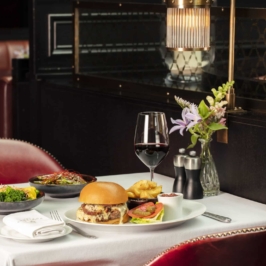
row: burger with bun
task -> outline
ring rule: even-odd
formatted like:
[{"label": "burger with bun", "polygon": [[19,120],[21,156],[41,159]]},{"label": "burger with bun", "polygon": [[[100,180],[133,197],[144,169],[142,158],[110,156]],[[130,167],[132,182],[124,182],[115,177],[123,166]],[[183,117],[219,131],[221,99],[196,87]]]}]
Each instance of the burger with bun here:
[{"label": "burger with bun", "polygon": [[80,193],[79,201],[83,203],[78,209],[76,214],[78,220],[87,222],[91,223],[106,224],[117,224],[126,223],[129,218],[127,214],[128,209],[127,204],[128,196],[126,191],[123,187],[116,183],[112,182],[104,182],[99,181],[90,183],[83,188]]}]

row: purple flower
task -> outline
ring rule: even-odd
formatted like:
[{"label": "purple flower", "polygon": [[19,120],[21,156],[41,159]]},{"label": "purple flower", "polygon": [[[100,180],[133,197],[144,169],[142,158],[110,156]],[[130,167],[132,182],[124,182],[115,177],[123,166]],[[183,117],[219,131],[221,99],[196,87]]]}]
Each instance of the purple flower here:
[{"label": "purple flower", "polygon": [[180,133],[183,137],[183,133],[184,129],[188,130],[187,126],[192,122],[188,119],[187,119],[186,115],[189,111],[189,108],[184,108],[181,115],[183,120],[179,119],[175,120],[171,118],[171,122],[174,124],[176,124],[176,126],[173,126],[169,132],[170,135],[173,131],[180,130]]},{"label": "purple flower", "polygon": [[186,114],[185,117],[186,115],[186,117],[190,122],[187,127],[187,129],[191,128],[192,127],[201,121],[202,121],[202,119],[198,112],[198,110],[196,106],[195,105],[191,105],[190,109],[189,110]]}]

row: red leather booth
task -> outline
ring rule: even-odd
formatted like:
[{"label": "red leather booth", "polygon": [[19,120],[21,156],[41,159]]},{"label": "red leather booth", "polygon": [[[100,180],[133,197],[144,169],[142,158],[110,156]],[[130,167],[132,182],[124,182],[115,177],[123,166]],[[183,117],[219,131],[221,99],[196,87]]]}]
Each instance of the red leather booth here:
[{"label": "red leather booth", "polygon": [[144,265],[147,266],[223,266],[259,266],[266,265],[266,255],[265,251],[266,241],[266,227],[262,226],[263,227],[248,228],[236,230],[203,236],[183,242],[167,249]]},{"label": "red leather booth", "polygon": [[13,116],[12,111],[12,97],[13,99],[12,92],[12,59],[17,58],[16,51],[28,50],[29,46],[29,42],[26,40],[24,41],[1,41],[0,44],[0,137],[9,138],[13,137],[13,129],[12,125],[13,121],[12,116]]}]

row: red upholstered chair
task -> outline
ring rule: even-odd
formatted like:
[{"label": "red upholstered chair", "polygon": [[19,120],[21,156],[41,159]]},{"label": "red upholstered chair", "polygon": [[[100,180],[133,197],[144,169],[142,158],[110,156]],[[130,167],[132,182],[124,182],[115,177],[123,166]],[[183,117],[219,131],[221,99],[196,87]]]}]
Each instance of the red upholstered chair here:
[{"label": "red upholstered chair", "polygon": [[29,40],[9,40],[11,41],[5,40],[7,41],[0,41],[0,138],[13,138],[13,116],[12,112],[13,104],[12,97],[13,99],[12,78],[12,59],[17,58],[16,52],[25,51],[29,49]]},{"label": "red upholstered chair", "polygon": [[12,99],[12,78],[10,77],[0,77],[0,137],[11,137],[13,134],[13,124]]},{"label": "red upholstered chair", "polygon": [[43,149],[30,143],[18,140],[10,139],[0,139],[0,184],[20,183],[24,182],[28,182],[29,178],[33,177],[37,175],[49,174],[58,171],[64,170],[64,167],[49,153]]},{"label": "red upholstered chair", "polygon": [[18,57],[15,52],[25,51],[29,49],[29,41],[27,40],[6,40],[4,41],[0,41],[0,77],[6,77],[4,76],[12,77],[12,59],[14,58],[18,58]]},{"label": "red upholstered chair", "polygon": [[244,229],[223,233],[200,237],[176,245],[163,252],[145,265],[147,266],[259,266],[266,265],[266,254],[265,250],[266,244],[266,226],[254,228]]}]

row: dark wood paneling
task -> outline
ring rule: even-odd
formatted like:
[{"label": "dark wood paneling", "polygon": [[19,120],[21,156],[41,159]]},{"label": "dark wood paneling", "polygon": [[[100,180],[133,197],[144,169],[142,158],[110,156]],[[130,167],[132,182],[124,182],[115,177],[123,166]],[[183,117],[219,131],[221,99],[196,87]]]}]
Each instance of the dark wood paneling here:
[{"label": "dark wood paneling", "polygon": [[[51,74],[67,75],[72,72],[72,42],[73,44],[72,18],[73,8],[72,6],[73,0],[29,0],[29,16],[30,38],[31,70],[31,74],[34,78]],[[158,3],[162,2],[159,0],[134,0],[130,1],[124,0],[122,2]],[[102,2],[118,2],[115,0],[106,0]],[[92,0],[89,0],[86,2],[96,2]]]},{"label": "dark wood paneling", "polygon": [[29,141],[30,139],[30,103],[29,76],[29,59],[12,59],[12,80],[13,114],[13,130],[14,138]]},{"label": "dark wood paneling", "polygon": [[[252,0],[254,1],[246,0],[242,0],[240,1],[236,1],[236,7],[265,7],[265,2],[260,0]],[[218,0],[216,1],[218,6],[230,6],[230,0]]]},{"label": "dark wood paneling", "polygon": [[[41,83],[39,87],[41,89],[39,127],[40,140],[39,144],[56,156],[67,168],[94,175],[106,175],[145,171],[149,171],[134,154],[133,143],[135,125],[138,112],[148,110],[164,111],[167,117],[169,129],[171,126],[170,117],[179,118],[181,110],[175,105],[145,99],[137,99],[133,97],[113,93],[91,88],[79,89],[69,86]],[[233,116],[229,117],[229,144],[217,143],[214,135],[212,146],[213,154],[219,174],[222,190],[239,196],[260,202],[266,203],[266,196],[265,192],[266,182],[264,171],[264,162],[266,157],[265,142],[266,123],[264,115],[249,114],[241,117]],[[188,146],[191,136],[187,133],[183,137],[177,132],[170,135],[171,150],[164,161],[157,168],[155,172],[174,177],[173,156],[177,153],[179,148]],[[200,147],[196,146],[195,150],[199,153]]]},{"label": "dark wood paneling", "polygon": [[28,40],[29,38],[29,29],[27,28],[16,28],[8,29],[10,28],[6,28],[4,29],[0,29],[0,39],[1,41],[10,40]]},{"label": "dark wood paneling", "polygon": [[[94,175],[104,175],[144,171],[148,170],[134,154],[134,149],[133,144],[135,125],[138,112],[155,109],[163,111],[165,108],[160,104],[155,105],[147,102],[118,97],[102,97],[97,93],[95,94],[87,90],[79,89],[74,89],[67,90],[55,88],[51,84],[48,86],[42,83],[42,99],[41,103],[42,115],[41,122],[42,145],[44,146],[59,158],[68,168],[75,169],[84,173],[90,173]],[[173,168],[169,169],[162,164],[160,167],[162,171],[171,176],[173,173]],[[168,158],[172,157],[175,153],[175,149],[173,145]],[[181,114],[176,113],[176,116]]]},{"label": "dark wood paneling", "polygon": [[[67,168],[94,175],[106,175],[145,171],[149,171],[134,154],[133,143],[135,125],[138,112],[148,110],[164,111],[167,116],[169,128],[171,127],[170,117],[179,118],[181,110],[173,102],[173,93],[198,104],[199,99],[205,98],[206,91],[201,92],[176,90],[169,88],[140,86],[136,89],[134,84],[120,88],[108,83],[108,80],[101,80],[109,84],[97,88],[92,88],[92,83],[88,83],[87,87],[68,85],[63,82],[61,86],[54,82],[37,81],[36,77],[44,70],[51,74],[55,74],[58,69],[59,73],[63,68],[71,68],[71,55],[55,55],[49,57],[48,40],[48,13],[70,13],[72,1],[58,0],[32,0],[31,29],[31,65],[30,69],[33,74],[29,84],[30,88],[29,106],[31,111],[30,115],[30,141],[39,145],[46,149],[56,156]],[[221,183],[221,189],[230,193],[257,201],[266,203],[266,196],[265,192],[266,180],[264,176],[265,141],[264,137],[266,127],[264,123],[265,117],[258,117],[254,114],[249,117],[229,117],[229,144],[216,143],[215,136],[212,145],[213,155],[217,165]],[[174,173],[172,160],[179,148],[188,146],[190,137],[188,133],[183,137],[176,132],[170,135],[171,148],[169,154],[155,171],[173,177]],[[252,107],[249,100],[242,98],[237,98],[237,105],[249,109],[258,108],[257,101]],[[20,127],[21,131],[29,125],[22,122]],[[207,88],[215,86],[215,83],[202,86]],[[261,109],[265,110],[265,102],[261,101]],[[201,147],[197,146],[195,151],[199,152]],[[96,87],[97,80],[94,81]]]},{"label": "dark wood paneling", "polygon": [[[30,0],[30,54],[31,76],[35,78],[38,75],[50,73],[71,73],[72,61],[71,51],[71,46],[67,49],[58,49],[58,44],[68,45],[72,44],[72,1],[70,0],[52,0]],[[57,45],[54,45],[54,37],[57,38]],[[60,53],[63,50],[69,50],[69,53]],[[54,53],[56,49],[58,53]],[[56,34],[59,32],[60,30],[60,34]]]}]

